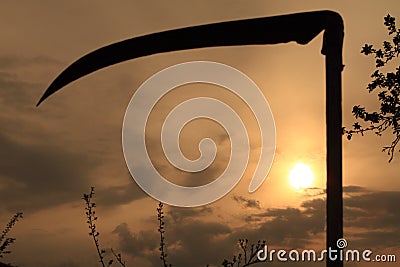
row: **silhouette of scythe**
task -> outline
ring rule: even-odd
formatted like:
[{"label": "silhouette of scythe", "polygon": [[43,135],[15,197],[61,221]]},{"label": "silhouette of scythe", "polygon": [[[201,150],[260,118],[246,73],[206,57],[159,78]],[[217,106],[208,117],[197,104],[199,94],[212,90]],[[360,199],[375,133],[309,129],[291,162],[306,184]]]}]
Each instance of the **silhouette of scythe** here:
[{"label": "silhouette of scythe", "polygon": [[[171,30],[142,36],[129,39],[100,48],[84,56],[72,64],[66,69],[54,80],[38,102],[37,106],[51,95],[68,84],[84,76],[103,68],[128,60],[160,53],[199,48],[224,46],[255,45],[286,43],[292,41],[305,45],[324,30],[323,43],[321,53],[326,56],[325,64],[326,70],[326,118],[327,144],[327,234],[326,247],[337,248],[336,241],[343,236],[342,171],[342,124],[341,83],[343,34],[343,20],[339,14],[331,11],[317,11],[277,16],[216,23]],[[343,262],[339,260],[333,261],[327,256],[327,267],[343,267]]]}]

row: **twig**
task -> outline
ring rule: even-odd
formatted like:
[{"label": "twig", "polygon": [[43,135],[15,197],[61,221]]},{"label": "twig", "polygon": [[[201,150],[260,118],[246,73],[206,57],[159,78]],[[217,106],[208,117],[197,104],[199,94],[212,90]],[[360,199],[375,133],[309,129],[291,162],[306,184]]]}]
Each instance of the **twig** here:
[{"label": "twig", "polygon": [[116,254],[114,250],[111,248],[111,251],[114,256],[120,264],[121,266],[126,267],[126,263],[122,258],[122,257],[121,253]]},{"label": "twig", "polygon": [[160,253],[160,259],[162,260],[163,266],[164,267],[172,267],[172,265],[167,263],[166,245],[165,240],[164,233],[165,235],[164,211],[163,213],[163,203],[161,202],[160,201],[157,210],[158,219],[159,223],[159,227],[158,230],[160,234],[160,249],[159,247]]},{"label": "twig", "polygon": [[[257,252],[265,246],[266,242],[267,241],[260,241],[260,240],[255,244],[251,244],[250,249],[250,251],[248,245],[248,240],[246,239],[239,239],[238,243],[240,248],[243,252],[233,256],[232,260],[223,259],[225,260],[221,263],[225,267],[234,267],[236,264],[236,267],[244,267],[252,265],[260,262],[260,260],[255,256],[257,256]],[[242,260],[244,260],[243,265],[240,264],[242,264]]]},{"label": "twig", "polygon": [[[95,211],[96,205],[92,200],[94,196],[94,187],[91,187],[91,190],[89,194],[84,194],[82,199],[85,201],[86,207],[85,206],[86,213],[87,221],[86,221],[89,226],[90,231],[89,234],[93,239],[100,261],[103,267],[105,267],[104,256],[107,250],[101,249],[100,245],[99,238],[100,233],[96,230],[96,226],[95,222],[98,218]],[[117,261],[121,266],[126,267],[126,262],[122,258],[122,256],[119,252],[118,254],[111,248],[110,250]],[[115,262],[111,258],[107,263],[107,267],[111,266]]]},{"label": "twig", "polygon": [[4,254],[9,254],[12,252],[8,250],[6,250],[9,245],[13,243],[17,239],[13,238],[8,238],[7,236],[8,234],[14,226],[17,221],[21,218],[23,218],[23,213],[21,212],[17,212],[10,220],[6,226],[6,227],[2,232],[1,236],[0,237],[0,258],[2,258]]},{"label": "twig", "polygon": [[351,140],[353,134],[359,134],[363,135],[366,132],[371,131],[380,137],[386,130],[391,130],[394,137],[391,144],[383,147],[382,151],[389,155],[389,163],[393,160],[396,148],[400,141],[400,81],[398,77],[400,76],[400,65],[391,72],[383,72],[383,67],[392,60],[399,57],[400,53],[400,28],[396,28],[395,18],[388,14],[384,19],[384,24],[387,28],[389,36],[391,36],[391,41],[383,41],[382,48],[377,49],[372,45],[365,44],[362,48],[361,53],[365,55],[374,55],[376,70],[371,74],[372,81],[368,84],[367,88],[370,93],[379,89],[378,98],[380,105],[379,110],[374,112],[367,112],[365,108],[358,105],[353,107],[352,113],[355,119],[370,123],[369,127],[361,126],[358,121],[353,124],[353,129],[349,130],[344,127],[343,134],[347,135],[347,139]]},{"label": "twig", "polygon": [[[105,250],[101,249],[100,246],[98,236],[99,238],[100,233],[96,230],[96,226],[95,222],[97,219],[95,209],[96,205],[92,200],[92,199],[94,195],[94,187],[91,187],[91,190],[89,194],[84,194],[83,197],[84,200],[86,205],[85,210],[87,211],[85,212],[87,219],[87,221],[86,221],[89,226],[90,231],[89,234],[92,237],[100,260],[99,260],[102,266],[105,267],[104,258],[103,254],[105,253]],[[109,266],[113,263],[109,261],[108,266]]]}]

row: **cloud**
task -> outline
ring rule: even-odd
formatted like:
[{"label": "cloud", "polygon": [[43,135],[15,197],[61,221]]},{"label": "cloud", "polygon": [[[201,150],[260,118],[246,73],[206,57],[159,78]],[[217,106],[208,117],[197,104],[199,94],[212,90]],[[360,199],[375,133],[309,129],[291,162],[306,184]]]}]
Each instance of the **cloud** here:
[{"label": "cloud", "polygon": [[235,195],[234,197],[233,195],[233,200],[234,200],[244,208],[252,208],[261,209],[261,206],[259,201],[253,199],[249,199],[244,197]]},{"label": "cloud", "polygon": [[356,231],[348,233],[349,238],[354,240],[352,242],[354,246],[374,248],[380,248],[397,247],[400,239],[400,234],[397,227],[400,225],[400,215],[398,203],[400,203],[400,191],[376,191],[370,192],[366,191],[365,193],[348,197],[344,201],[345,206],[344,213],[344,223],[345,227],[353,228]]},{"label": "cloud", "polygon": [[171,223],[180,223],[184,220],[185,220],[210,216],[213,214],[213,209],[209,206],[204,206],[202,207],[193,208],[187,209],[189,208],[175,207],[171,207],[169,208],[167,214],[168,214],[167,221],[171,220]]},{"label": "cloud", "polygon": [[[7,71],[0,71],[0,122],[2,129],[0,136],[0,209],[5,209],[12,212],[19,211],[30,212],[55,206],[79,199],[83,188],[88,188],[91,170],[100,163],[98,158],[88,156],[83,153],[74,152],[71,148],[52,142],[48,132],[42,132],[37,120],[40,112],[35,110],[33,93],[40,84],[21,79],[18,74],[8,71],[10,67],[27,63],[23,59],[16,57],[0,57],[0,67],[7,67]],[[31,61],[43,62],[52,60],[45,57],[32,58]]]},{"label": "cloud", "polygon": [[[274,246],[284,245],[291,247],[298,247],[309,242],[313,234],[323,232],[324,224],[323,207],[323,200],[318,199],[305,203],[302,209],[291,208],[283,209],[268,209],[251,215],[251,221],[256,223],[255,228],[248,225],[237,229],[228,223],[207,221],[213,210],[209,207],[193,209],[173,208],[168,207],[165,219],[167,250],[169,262],[177,266],[204,266],[209,263],[220,264],[224,258],[229,258],[238,251],[237,244],[238,239],[245,238],[255,242],[260,239],[265,239]],[[120,246],[123,251],[134,257],[142,257],[146,254],[153,267],[159,265],[159,251],[155,250],[147,253],[151,242],[159,243],[159,239],[151,235],[157,231],[148,231],[145,235],[142,231],[136,235],[126,230],[127,226],[119,226],[118,234],[120,239]],[[146,240],[140,239],[142,245],[138,251],[137,239],[148,237]]]},{"label": "cloud", "polygon": [[24,57],[8,55],[2,55],[4,56],[0,56],[0,69],[8,69],[22,67],[31,67],[37,65],[57,65],[64,64],[63,62],[54,58],[47,56],[37,56],[28,58]]},{"label": "cloud", "polygon": [[[36,89],[46,87],[40,83],[32,82],[32,74],[22,75],[26,71],[20,71],[13,68],[35,65],[57,64],[59,62],[48,57],[40,56],[29,59],[11,56],[0,56],[0,122],[2,129],[0,136],[0,209],[5,209],[13,212],[21,210],[27,213],[79,200],[83,192],[93,185],[92,179],[97,167],[104,163],[105,154],[100,148],[100,152],[86,151],[81,147],[79,141],[74,144],[66,145],[64,136],[72,137],[65,129],[59,128],[59,124],[68,124],[75,128],[80,128],[79,120],[71,120],[59,114],[53,115],[35,107],[39,95],[35,95]],[[106,188],[96,185],[99,196],[99,203],[103,206],[109,207],[128,203],[145,196],[141,189],[133,183],[129,186],[115,186],[111,185]]]},{"label": "cloud", "polygon": [[349,186],[343,187],[343,192],[346,193],[364,193],[368,191],[366,188],[358,186],[351,185]]},{"label": "cloud", "polygon": [[[237,245],[239,239],[248,239],[250,243],[265,239],[270,248],[303,249],[321,249],[314,246],[325,238],[325,198],[318,197],[304,201],[299,208],[290,207],[277,209],[246,209],[245,224],[240,227],[235,227],[228,222],[218,221],[209,222],[208,218],[214,211],[210,206],[194,209],[168,208],[165,219],[167,251],[169,262],[177,266],[204,266],[209,263],[218,266],[224,258],[231,259],[233,254],[240,252]],[[396,230],[400,221],[400,214],[397,207],[400,200],[400,191],[387,192],[369,190],[365,188],[353,186],[343,188],[345,192],[354,192],[347,195],[344,200],[345,237],[352,248],[368,248],[376,251],[383,248],[398,247],[398,241],[400,237]],[[150,233],[156,233],[156,229],[145,234],[141,232],[136,235],[130,232],[119,231],[120,246],[124,248],[124,253],[144,257],[146,254],[151,266],[160,266],[159,251],[156,249],[147,254],[152,242],[158,246],[159,239]],[[240,203],[253,203],[250,198],[236,197],[235,202]],[[295,264],[274,262],[272,266],[291,266]],[[133,244],[137,240],[146,245],[141,248]],[[312,266],[322,266],[321,264],[309,265]]]},{"label": "cloud", "polygon": [[79,199],[78,191],[89,187],[88,179],[90,167],[97,164],[95,160],[87,157],[85,155],[69,152],[61,147],[52,145],[39,145],[19,143],[0,133],[0,179],[1,183],[0,188],[0,207],[12,211],[17,211],[22,210],[25,212],[54,206]]},{"label": "cloud", "polygon": [[260,213],[249,214],[246,218],[246,222],[253,224],[254,222],[258,226],[254,229],[248,231],[246,227],[237,235],[237,238],[247,238],[251,240],[265,240],[269,243],[278,246],[284,246],[294,248],[300,248],[305,246],[318,234],[323,233],[325,224],[324,221],[325,215],[324,211],[325,205],[325,201],[321,198],[310,200],[302,203],[301,208],[296,208],[290,207],[278,209],[267,209]]},{"label": "cloud", "polygon": [[117,235],[119,238],[119,247],[123,252],[131,254],[137,256],[141,256],[145,257],[147,251],[154,251],[158,246],[159,241],[159,237],[155,231],[141,231],[137,234],[133,234],[126,223],[122,223],[114,229],[112,233]]},{"label": "cloud", "polygon": [[212,263],[221,258],[226,252],[227,247],[225,243],[233,231],[228,225],[217,222],[206,222],[194,219],[184,221],[183,222],[173,227],[167,225],[167,230],[166,235],[168,247],[169,259],[170,262],[177,266],[204,266],[209,263]]},{"label": "cloud", "polygon": [[114,186],[109,186],[101,188],[96,189],[97,201],[101,207],[109,208],[114,207],[120,205],[127,204],[131,202],[148,196],[140,187],[136,185],[134,181],[128,185]]},{"label": "cloud", "polygon": [[1,110],[12,107],[14,108],[18,107],[19,108],[23,107],[26,108],[27,104],[30,103],[30,108],[33,109],[34,105],[32,90],[38,88],[40,85],[36,83],[28,82],[21,79],[16,74],[8,72],[0,71],[0,96]]}]

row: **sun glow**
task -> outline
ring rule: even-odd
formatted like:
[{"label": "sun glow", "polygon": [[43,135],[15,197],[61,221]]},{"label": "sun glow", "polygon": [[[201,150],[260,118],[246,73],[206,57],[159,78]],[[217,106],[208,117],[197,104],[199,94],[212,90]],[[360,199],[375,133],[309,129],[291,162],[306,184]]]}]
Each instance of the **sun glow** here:
[{"label": "sun glow", "polygon": [[296,189],[300,189],[309,188],[313,183],[314,179],[314,175],[311,169],[308,165],[301,163],[297,163],[291,170],[289,176],[290,184]]}]

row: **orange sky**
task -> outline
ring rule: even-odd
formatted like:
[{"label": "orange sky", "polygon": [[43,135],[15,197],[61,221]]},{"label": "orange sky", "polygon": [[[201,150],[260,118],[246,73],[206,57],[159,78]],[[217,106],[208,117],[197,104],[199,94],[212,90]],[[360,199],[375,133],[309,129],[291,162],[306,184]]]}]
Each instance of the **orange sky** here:
[{"label": "orange sky", "polygon": [[[99,47],[132,37],[164,30],[208,23],[308,11],[329,9],[341,13],[345,23],[343,87],[343,125],[350,126],[354,121],[351,114],[352,105],[359,104],[372,108],[377,107],[375,95],[369,95],[365,89],[374,66],[373,60],[360,54],[361,48],[365,43],[378,45],[387,36],[382,18],[388,13],[400,19],[399,1],[208,1],[122,1],[112,6],[108,1],[77,3],[57,3],[43,0],[40,5],[29,1],[5,1],[0,10],[1,45],[0,58],[0,119],[2,127],[0,138],[2,162],[0,166],[0,225],[4,225],[13,212],[23,211],[26,217],[17,224],[12,234],[17,240],[6,260],[22,266],[96,266],[95,251],[87,233],[81,196],[95,185],[99,217],[98,225],[104,247],[113,247],[123,252],[130,266],[158,266],[156,219],[157,202],[143,193],[130,177],[122,154],[121,129],[126,107],[135,90],[150,76],[169,66],[187,61],[204,60],[224,63],[242,71],[259,86],[269,103],[275,119],[277,135],[277,148],[273,166],[267,179],[257,192],[250,195],[247,190],[256,158],[252,154],[248,170],[238,186],[222,199],[203,208],[187,209],[166,207],[171,261],[176,266],[203,266],[207,263],[217,264],[230,255],[236,239],[243,235],[256,239],[268,238],[272,246],[299,247],[310,245],[319,248],[324,238],[323,225],[324,208],[319,198],[293,189],[288,182],[289,171],[299,160],[311,166],[315,176],[315,187],[323,189],[325,185],[325,87],[324,56],[320,54],[322,34],[305,46],[293,43],[270,46],[254,46],[211,48],[162,54],[125,62],[94,73],[71,84],[36,108],[35,104],[52,80],[67,66],[81,56]],[[389,164],[387,155],[380,148],[390,142],[390,136],[378,138],[371,134],[363,138],[357,136],[351,142],[344,140],[344,182],[347,207],[347,234],[351,244],[363,246],[371,244],[372,249],[399,248],[398,237],[399,208],[392,203],[400,199],[399,155]],[[219,127],[201,123],[183,131],[182,144],[189,156],[195,156],[197,144],[192,137],[219,136],[224,133]],[[153,119],[172,108],[178,101],[198,95],[183,87],[167,96]],[[208,85],[190,85],[191,89],[201,90],[206,96],[230,97],[227,93]],[[196,178],[210,180],[226,163],[226,156],[222,155],[209,172],[199,174]],[[171,168],[163,171],[176,182],[189,182]],[[232,105],[248,118],[246,109],[231,99]],[[157,139],[157,125],[149,126],[151,140]],[[155,162],[160,161],[159,148],[151,147]],[[257,134],[249,121],[250,137]],[[223,151],[228,145],[222,141],[218,147]],[[195,248],[206,256],[193,255]],[[371,211],[366,216],[355,210]],[[209,252],[212,246],[222,253]],[[374,234],[365,237],[360,230]],[[189,235],[193,231],[198,232],[198,237]],[[310,194],[321,193],[314,189]]]}]

